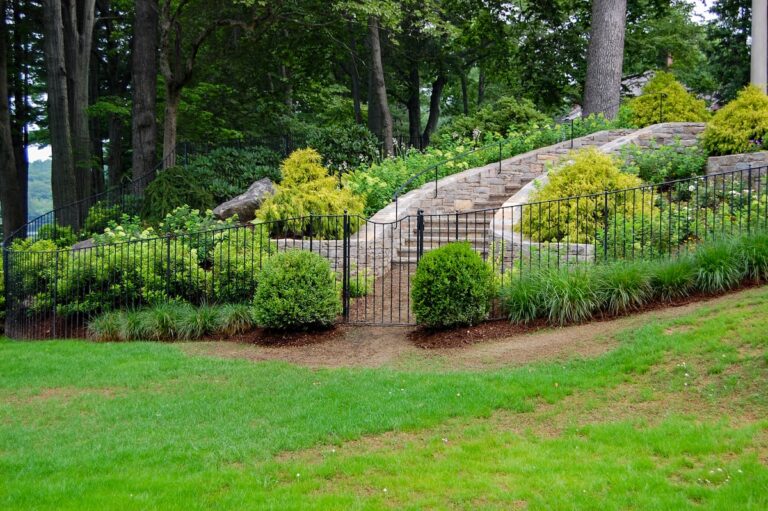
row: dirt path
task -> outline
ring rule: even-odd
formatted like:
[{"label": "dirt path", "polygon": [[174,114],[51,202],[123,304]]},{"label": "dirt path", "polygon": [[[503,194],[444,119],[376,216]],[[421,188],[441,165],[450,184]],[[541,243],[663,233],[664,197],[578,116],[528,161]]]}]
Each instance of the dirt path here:
[{"label": "dirt path", "polygon": [[615,319],[562,328],[546,328],[533,332],[515,332],[515,327],[503,322],[487,323],[465,332],[468,341],[455,343],[452,347],[424,348],[425,344],[414,327],[340,327],[336,333],[314,343],[295,345],[270,345],[229,342],[212,342],[178,343],[189,355],[241,358],[255,361],[280,360],[313,368],[334,367],[386,367],[419,370],[484,369],[578,357],[593,357],[608,351],[617,345],[614,334],[658,320],[677,317],[699,309],[737,300],[745,295],[760,290],[745,290],[737,293],[675,307],[670,307]]}]

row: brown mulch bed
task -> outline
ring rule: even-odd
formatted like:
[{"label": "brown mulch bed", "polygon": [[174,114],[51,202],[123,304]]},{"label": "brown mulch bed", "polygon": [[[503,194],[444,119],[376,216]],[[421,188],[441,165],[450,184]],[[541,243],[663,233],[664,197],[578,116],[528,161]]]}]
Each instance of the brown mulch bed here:
[{"label": "brown mulch bed", "polygon": [[[409,340],[420,348],[429,349],[458,348],[494,339],[522,335],[553,327],[542,318],[527,325],[517,324],[501,319],[486,322],[468,327],[463,327],[444,330],[432,330],[424,328],[417,328],[409,334]],[[623,317],[631,316],[661,309],[680,307],[736,293],[759,286],[755,284],[747,284],[726,293],[697,293],[687,297],[667,302],[653,302],[640,309],[616,315],[603,313],[587,321],[580,323],[567,325],[572,326],[616,320]]]}]

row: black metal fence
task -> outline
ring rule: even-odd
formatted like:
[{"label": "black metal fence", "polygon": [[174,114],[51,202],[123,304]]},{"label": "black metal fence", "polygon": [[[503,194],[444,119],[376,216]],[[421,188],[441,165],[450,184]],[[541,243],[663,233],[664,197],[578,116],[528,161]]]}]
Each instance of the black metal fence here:
[{"label": "black metal fence", "polygon": [[[278,222],[224,227],[202,232],[163,235],[144,233],[140,239],[99,239],[97,246],[59,249],[20,241],[3,251],[7,302],[6,334],[14,338],[82,337],[89,318],[108,310],[137,308],[156,303],[178,300],[193,303],[250,303],[258,282],[260,270],[266,260],[279,252],[296,249],[313,251],[328,259],[338,277],[337,286],[344,305],[341,322],[385,325],[414,323],[410,303],[411,282],[420,259],[426,252],[454,241],[468,242],[492,266],[500,286],[508,285],[529,273],[548,268],[565,268],[614,260],[674,257],[701,242],[768,228],[767,166],[588,195],[477,211],[409,215],[389,223],[377,223],[354,215],[310,216]],[[499,318],[504,312],[497,307],[492,314]]]}]

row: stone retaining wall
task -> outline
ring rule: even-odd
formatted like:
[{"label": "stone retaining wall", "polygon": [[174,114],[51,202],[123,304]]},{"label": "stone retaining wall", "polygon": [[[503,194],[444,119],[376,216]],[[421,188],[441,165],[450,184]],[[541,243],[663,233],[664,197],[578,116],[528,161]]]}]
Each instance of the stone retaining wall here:
[{"label": "stone retaining wall", "polygon": [[757,152],[729,155],[723,156],[709,157],[707,164],[707,174],[716,174],[744,170],[751,168],[763,167],[768,166],[768,151],[761,151]]}]

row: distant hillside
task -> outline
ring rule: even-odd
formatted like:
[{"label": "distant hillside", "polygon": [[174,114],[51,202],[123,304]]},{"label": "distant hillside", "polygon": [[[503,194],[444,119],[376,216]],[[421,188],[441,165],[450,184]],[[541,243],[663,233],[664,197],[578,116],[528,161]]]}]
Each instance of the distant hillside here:
[{"label": "distant hillside", "polygon": [[51,159],[48,160],[31,162],[29,166],[29,218],[31,219],[41,215],[53,209],[51,183]]}]

